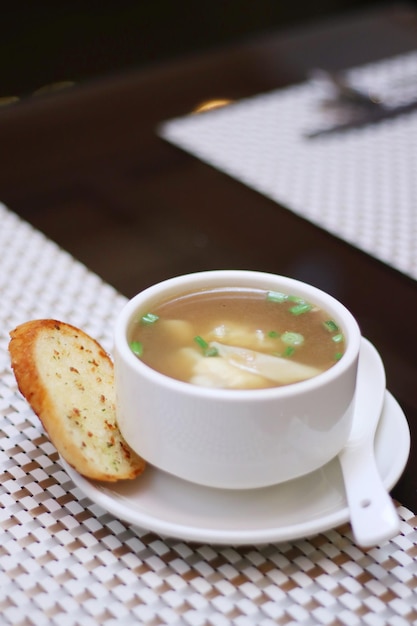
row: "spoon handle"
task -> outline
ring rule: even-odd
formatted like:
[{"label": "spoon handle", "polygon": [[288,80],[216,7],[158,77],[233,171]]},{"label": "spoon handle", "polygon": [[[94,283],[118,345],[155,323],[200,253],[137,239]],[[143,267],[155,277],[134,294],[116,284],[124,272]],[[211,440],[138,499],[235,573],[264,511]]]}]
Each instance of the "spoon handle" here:
[{"label": "spoon handle", "polygon": [[350,512],[352,531],[357,543],[364,547],[374,546],[387,540],[398,534],[400,522],[398,515],[392,500],[383,484],[376,464],[372,442],[368,445],[347,447],[340,453],[339,458],[345,480],[345,488]]}]

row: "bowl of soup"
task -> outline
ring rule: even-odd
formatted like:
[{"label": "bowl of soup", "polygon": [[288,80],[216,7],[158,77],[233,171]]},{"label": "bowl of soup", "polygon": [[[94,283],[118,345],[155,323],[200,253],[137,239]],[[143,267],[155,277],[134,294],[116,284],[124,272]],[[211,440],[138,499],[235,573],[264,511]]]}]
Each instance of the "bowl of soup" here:
[{"label": "bowl of soup", "polygon": [[118,423],[128,444],[149,463],[180,478],[210,487],[229,489],[248,489],[277,484],[315,471],[338,454],[346,443],[351,428],[361,334],[356,320],[343,304],[320,289],[289,277],[248,270],[215,270],[175,277],[145,289],[126,304],[117,318],[114,339],[115,378]]}]

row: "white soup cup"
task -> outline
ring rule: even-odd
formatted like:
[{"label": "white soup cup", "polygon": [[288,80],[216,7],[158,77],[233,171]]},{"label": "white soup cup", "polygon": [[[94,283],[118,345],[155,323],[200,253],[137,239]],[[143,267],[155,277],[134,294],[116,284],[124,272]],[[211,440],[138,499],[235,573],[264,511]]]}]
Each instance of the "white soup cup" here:
[{"label": "white soup cup", "polygon": [[[114,343],[115,379],[118,421],[122,433],[128,444],[149,463],[180,478],[210,487],[240,489],[263,487],[292,479],[309,473],[324,465],[339,453],[346,443],[351,428],[361,336],[358,325],[351,313],[335,298],[315,287],[288,277],[247,270],[214,270],[172,278],[145,289],[126,304],[116,320]],[[325,310],[343,330],[345,338],[345,351],[341,359],[326,371],[310,379],[280,387],[247,390],[207,388],[176,380],[154,370],[135,356],[129,345],[132,329],[140,312],[152,311],[157,303],[189,291],[227,287],[250,288],[278,291],[299,296]]]}]

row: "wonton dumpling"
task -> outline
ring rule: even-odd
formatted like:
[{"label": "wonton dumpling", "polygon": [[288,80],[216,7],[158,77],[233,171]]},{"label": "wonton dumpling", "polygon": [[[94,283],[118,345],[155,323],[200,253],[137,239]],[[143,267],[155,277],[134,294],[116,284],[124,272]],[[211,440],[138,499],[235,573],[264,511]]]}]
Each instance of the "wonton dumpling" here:
[{"label": "wonton dumpling", "polygon": [[216,341],[245,348],[255,349],[270,350],[277,349],[277,339],[270,338],[265,332],[260,329],[248,329],[246,325],[230,322],[226,322],[212,329],[203,335],[208,342]]},{"label": "wonton dumpling", "polygon": [[223,360],[238,369],[262,376],[268,379],[281,384],[288,384],[311,378],[322,371],[315,367],[302,364],[290,359],[265,354],[256,351],[234,346],[230,346],[217,342],[211,342],[210,346],[216,348],[221,358],[213,357],[213,360]]},{"label": "wonton dumpling", "polygon": [[168,319],[163,319],[158,322],[159,333],[161,334],[164,333],[169,340],[171,338],[176,340],[176,341],[180,340],[185,343],[192,341],[194,334],[195,334],[191,323],[184,320]]},{"label": "wonton dumpling", "polygon": [[264,377],[244,370],[234,366],[225,359],[220,357],[206,357],[200,354],[198,351],[191,348],[185,348],[181,351],[181,357],[190,359],[192,363],[192,375],[189,381],[190,383],[206,387],[221,388],[235,388],[239,389],[262,388],[268,385]]}]

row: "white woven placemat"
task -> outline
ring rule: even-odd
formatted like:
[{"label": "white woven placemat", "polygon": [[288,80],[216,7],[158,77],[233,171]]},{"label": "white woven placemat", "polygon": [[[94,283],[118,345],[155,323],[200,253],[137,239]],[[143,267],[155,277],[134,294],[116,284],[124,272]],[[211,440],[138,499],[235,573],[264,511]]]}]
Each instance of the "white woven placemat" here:
[{"label": "white woven placemat", "polygon": [[[322,106],[323,99],[328,96],[317,81],[311,81],[243,100],[227,107],[198,115],[190,115],[164,123],[158,131],[164,138],[314,223],[408,275],[417,279],[417,109],[401,116],[339,134],[322,135],[310,140],[306,134],[330,127],[339,121],[338,115]],[[350,70],[347,75],[352,84],[377,94],[390,107],[407,104],[417,98],[417,51]]]},{"label": "white woven placemat", "polygon": [[7,352],[9,330],[19,323],[38,317],[54,317],[83,327],[110,350],[113,322],[125,299],[53,243],[0,204],[0,624],[17,626],[130,625],[266,626],[299,624],[397,626],[417,624],[417,528],[414,514],[400,505],[401,535],[381,546],[364,552],[353,544],[348,524],[310,539],[260,547],[209,546],[162,538],[122,522],[89,501],[71,481],[35,415],[17,391]]}]

